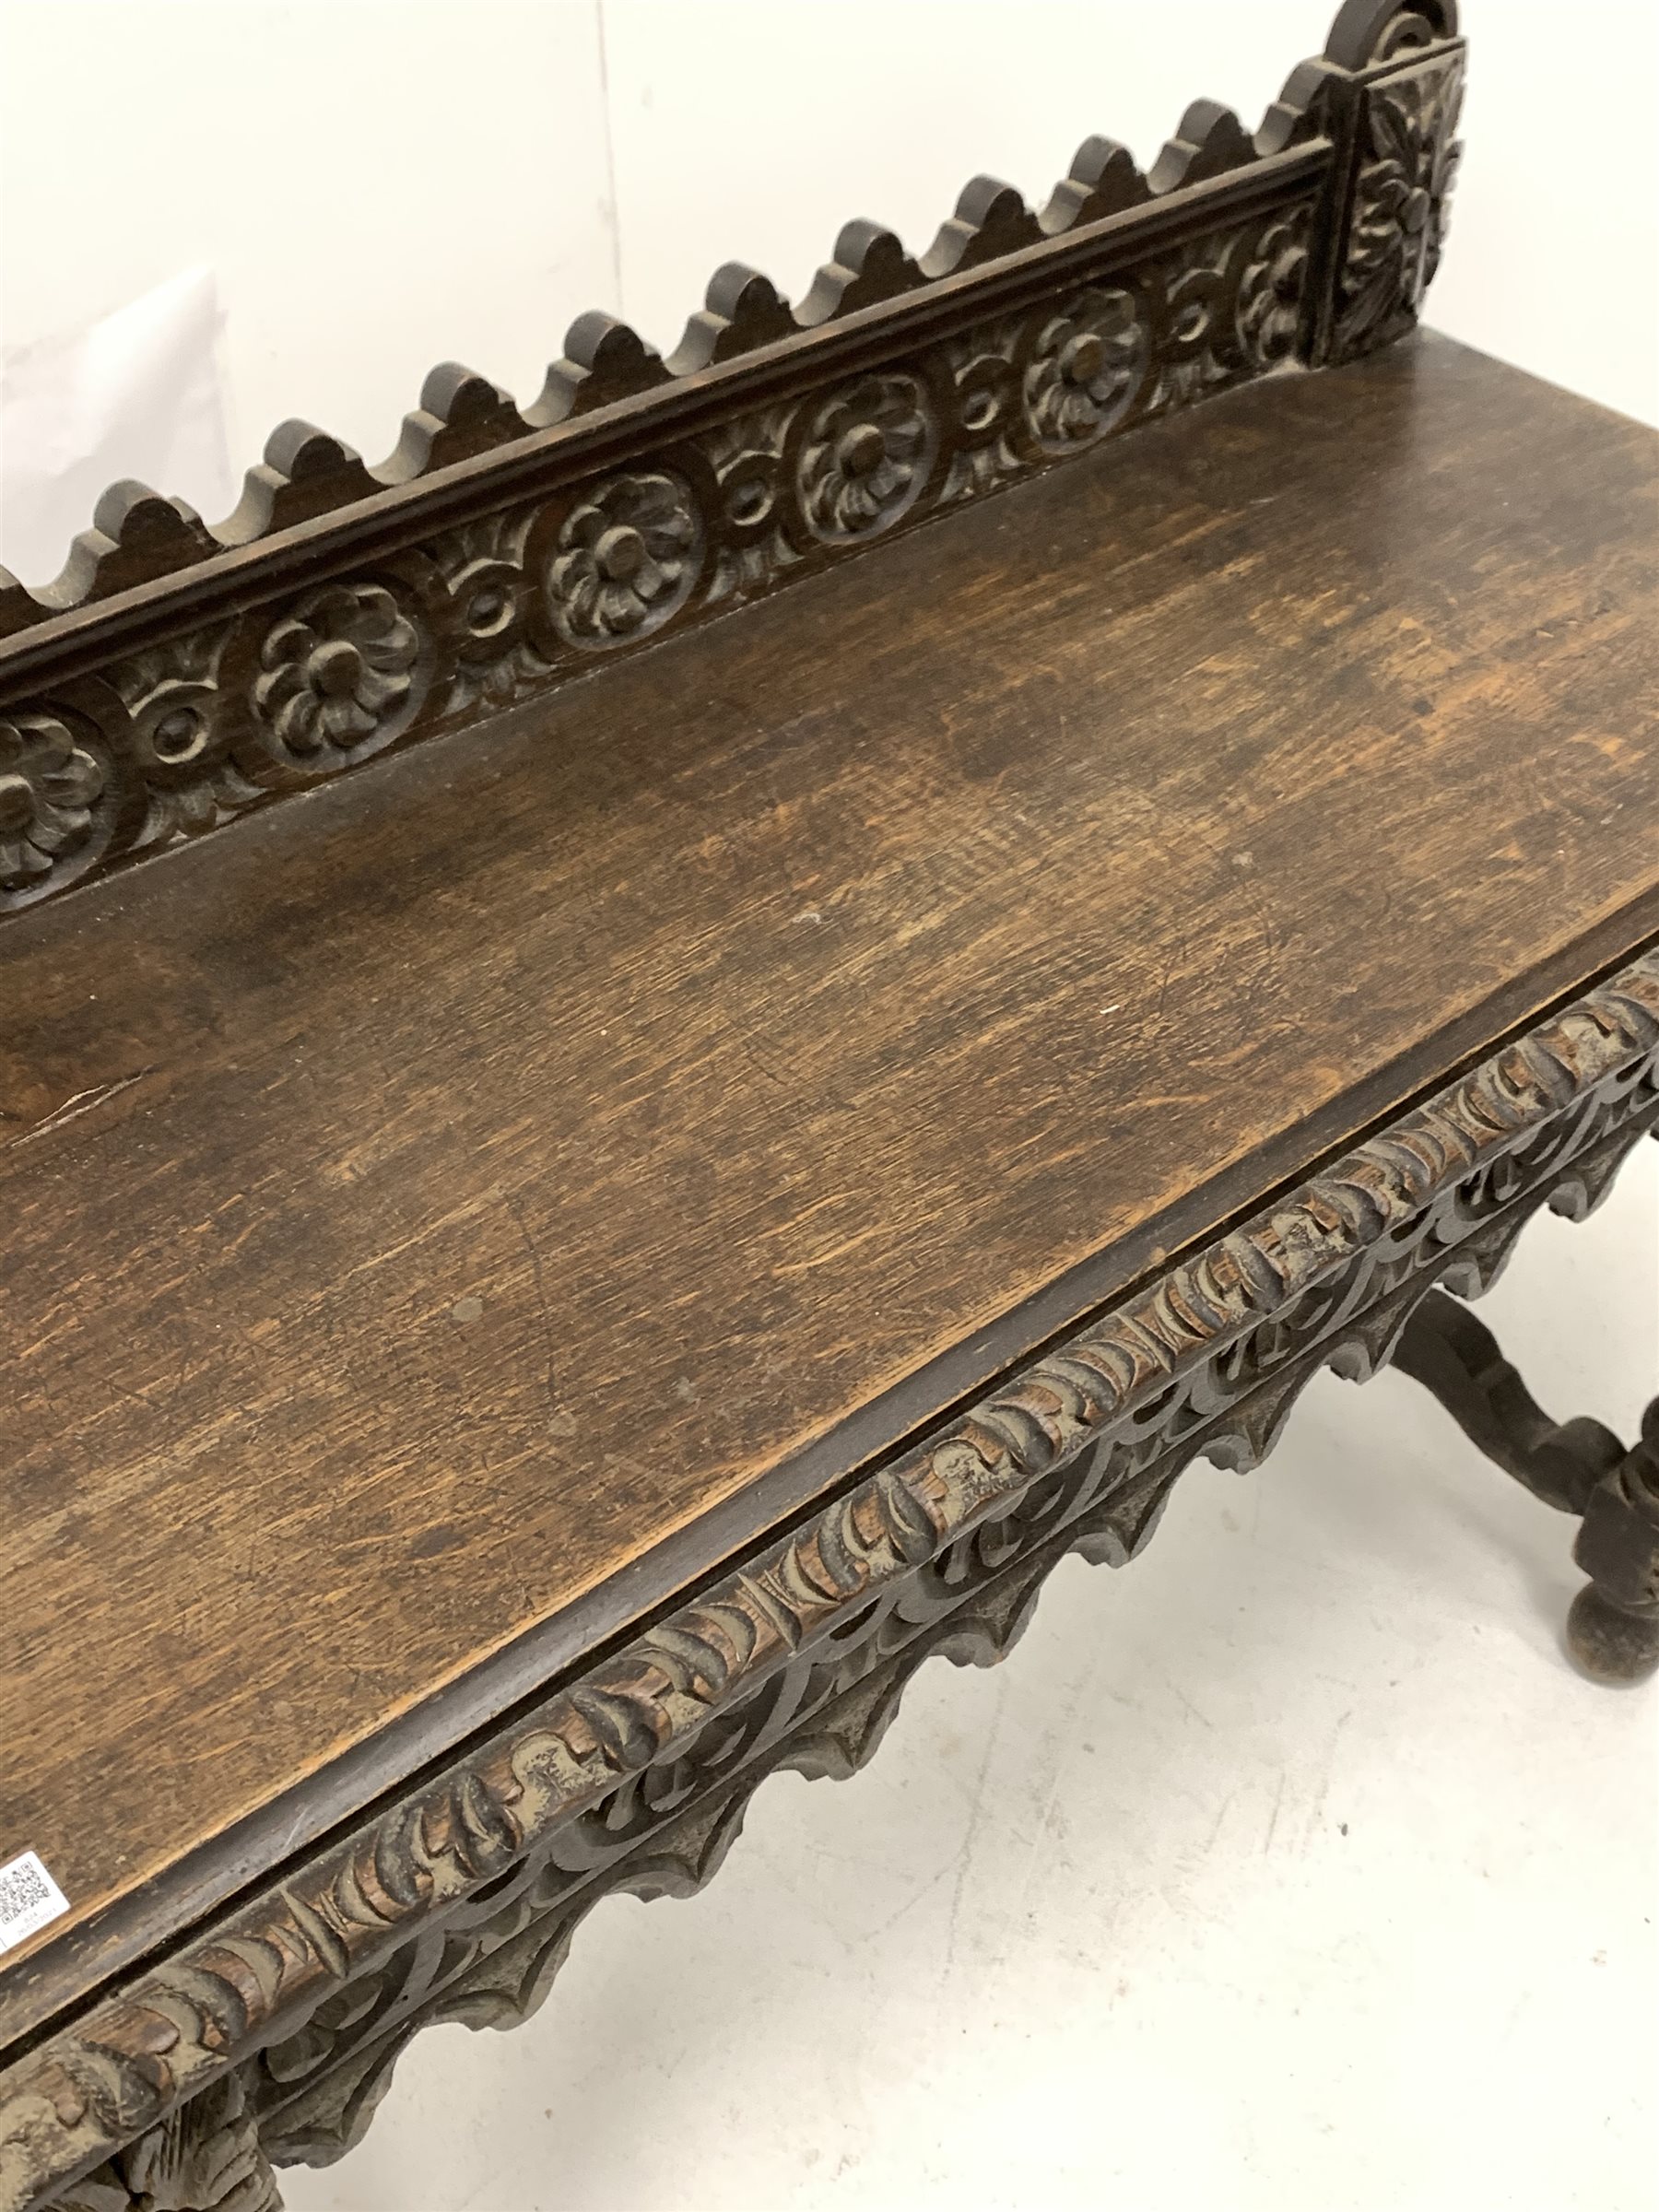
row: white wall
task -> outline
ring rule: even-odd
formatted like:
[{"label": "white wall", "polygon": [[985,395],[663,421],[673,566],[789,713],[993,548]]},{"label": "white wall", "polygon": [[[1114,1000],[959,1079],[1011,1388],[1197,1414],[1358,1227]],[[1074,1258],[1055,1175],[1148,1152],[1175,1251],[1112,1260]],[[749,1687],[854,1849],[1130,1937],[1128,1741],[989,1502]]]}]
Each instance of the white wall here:
[{"label": "white wall", "polygon": [[[220,352],[231,480],[202,456],[194,477],[159,486],[217,516],[277,421],[295,414],[324,425],[375,460],[387,453],[429,366],[457,358],[529,396],[577,311],[617,305],[616,247],[594,0],[0,0],[0,345],[8,352],[81,329],[195,264],[212,271],[223,313]],[[70,534],[90,518],[81,495],[50,524],[31,507],[27,545],[16,546],[0,505],[0,557],[33,582],[54,571]],[[147,476],[159,429],[154,408],[138,408],[124,428],[134,456],[115,472]]]},{"label": "white wall", "polygon": [[1574,8],[1552,0],[1462,0],[1472,49],[1464,134],[1466,147],[1448,254],[1430,297],[1428,319],[1454,336],[1627,413],[1659,424],[1659,135],[1653,120],[1659,93],[1659,0],[1584,0]]},{"label": "white wall", "polygon": [[1116,136],[1147,165],[1194,98],[1206,93],[1236,105],[1253,127],[1296,63],[1323,46],[1332,11],[1324,0],[1171,0],[1158,7],[1086,0],[606,0],[606,19],[626,312],[655,338],[676,333],[705,275],[724,258],[747,260],[797,298],[846,218],[865,215],[897,229],[915,252],[925,248],[968,178],[982,171],[1006,179],[1040,206],[1088,134]]},{"label": "white wall", "polygon": [[[1323,46],[1331,0],[0,0],[0,347],[66,386],[53,344],[194,266],[210,272],[222,311],[223,439],[178,440],[146,405],[99,415],[98,463],[144,477],[181,454],[166,488],[217,514],[276,420],[299,413],[380,457],[433,361],[458,357],[529,398],[575,313],[594,305],[622,312],[666,348],[721,260],[745,258],[798,296],[848,215],[872,214],[924,247],[969,174],[988,169],[1040,198],[1089,131],[1110,132],[1147,161],[1196,93],[1230,100],[1253,124],[1297,60]],[[1659,421],[1659,137],[1641,121],[1659,85],[1659,0],[1590,0],[1570,18],[1554,0],[1465,0],[1474,53],[1466,160],[1450,254],[1430,308],[1442,328],[1613,405]],[[0,469],[0,557],[33,581],[48,575],[90,505],[87,484],[63,471],[58,501],[5,502]],[[91,442],[85,405],[60,433],[66,461]]]}]

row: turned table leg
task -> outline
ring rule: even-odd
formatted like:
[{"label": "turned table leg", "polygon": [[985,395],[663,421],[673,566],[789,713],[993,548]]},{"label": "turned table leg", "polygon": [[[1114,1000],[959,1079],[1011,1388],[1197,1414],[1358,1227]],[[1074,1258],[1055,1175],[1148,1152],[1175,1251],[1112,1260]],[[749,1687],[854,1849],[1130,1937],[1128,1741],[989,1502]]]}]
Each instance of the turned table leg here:
[{"label": "turned table leg", "polygon": [[1401,1336],[1393,1363],[1427,1388],[1487,1456],[1550,1506],[1582,1519],[1573,1555],[1591,1579],[1570,1608],[1567,1647],[1583,1672],[1602,1682],[1639,1682],[1659,1668],[1659,1399],[1647,1408],[1640,1441],[1629,1452],[1605,1425],[1585,1417],[1557,1424],[1536,1405],[1488,1328],[1455,1299],[1436,1288],[1417,1306]]}]

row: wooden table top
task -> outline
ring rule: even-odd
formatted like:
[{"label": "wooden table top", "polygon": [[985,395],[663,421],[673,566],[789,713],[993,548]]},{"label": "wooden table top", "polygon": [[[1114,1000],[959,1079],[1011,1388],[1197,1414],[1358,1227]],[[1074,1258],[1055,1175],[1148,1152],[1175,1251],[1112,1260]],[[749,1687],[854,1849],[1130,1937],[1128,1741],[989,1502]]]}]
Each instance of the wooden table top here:
[{"label": "wooden table top", "polygon": [[76,1974],[316,1832],[1115,1290],[1659,933],[1653,434],[1441,339],[1423,338],[1341,371],[1268,378],[513,712],[12,922],[0,1034],[1,1335],[10,1383],[4,1482],[4,1856],[32,1845],[73,1903],[6,1983],[0,2029],[43,2006],[48,1959]]}]

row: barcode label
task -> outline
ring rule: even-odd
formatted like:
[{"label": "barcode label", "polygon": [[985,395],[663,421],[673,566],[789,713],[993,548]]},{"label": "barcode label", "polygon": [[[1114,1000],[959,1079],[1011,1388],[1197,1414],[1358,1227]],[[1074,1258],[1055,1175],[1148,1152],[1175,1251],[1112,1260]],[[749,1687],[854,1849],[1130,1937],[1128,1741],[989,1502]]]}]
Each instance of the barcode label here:
[{"label": "barcode label", "polygon": [[13,1947],[68,1911],[68,1901],[36,1853],[29,1850],[0,1867],[0,1954]]}]

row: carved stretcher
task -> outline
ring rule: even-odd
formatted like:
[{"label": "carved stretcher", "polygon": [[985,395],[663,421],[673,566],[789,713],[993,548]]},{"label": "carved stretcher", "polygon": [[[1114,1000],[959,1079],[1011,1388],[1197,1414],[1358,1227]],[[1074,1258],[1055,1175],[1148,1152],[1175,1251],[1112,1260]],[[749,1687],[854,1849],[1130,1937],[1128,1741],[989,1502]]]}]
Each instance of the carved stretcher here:
[{"label": "carved stretcher", "polygon": [[533,406],[458,368],[436,371],[385,465],[288,424],[221,526],[136,484],[114,488],[49,593],[0,580],[0,1112],[6,1417],[0,2206],[175,2212],[276,2206],[274,2165],[340,2154],[422,2024],[516,2017],[539,1998],[594,1900],[704,1880],[769,1771],[843,1772],[865,1757],[919,1661],[999,1654],[1064,1554],[1127,1560],[1190,1460],[1253,1465],[1321,1366],[1359,1379],[1396,1359],[1504,1466],[1580,1524],[1572,1650],[1594,1673],[1633,1678],[1659,1658],[1659,1442],[1545,1416],[1466,1310],[1540,1206],[1583,1213],[1659,1114],[1659,792],[1650,433],[1416,327],[1445,228],[1464,60],[1451,0],[1353,0],[1254,135],[1201,103],[1149,173],[1092,139],[1041,213],[980,180],[924,257],[856,223],[801,306],[728,266],[668,360],[606,317],[584,317]]}]

